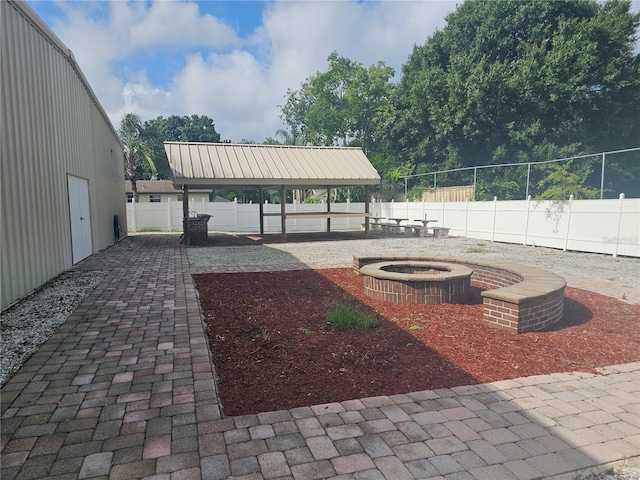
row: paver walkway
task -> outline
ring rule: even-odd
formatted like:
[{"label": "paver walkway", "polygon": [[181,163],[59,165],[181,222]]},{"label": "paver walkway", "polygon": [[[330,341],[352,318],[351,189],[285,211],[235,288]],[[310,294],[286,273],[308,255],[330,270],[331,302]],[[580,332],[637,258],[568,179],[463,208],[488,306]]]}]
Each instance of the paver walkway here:
[{"label": "paver walkway", "polygon": [[81,263],[78,268],[108,270],[107,277],[43,346],[2,389],[2,479],[122,479],[147,478],[157,480],[204,479],[390,479],[440,478],[457,479],[524,479],[547,478],[611,462],[640,456],[640,363],[608,367],[598,374],[568,373],[523,378],[487,384],[364,399],[237,417],[222,417],[199,310],[185,250],[174,235],[149,235],[126,241]]}]

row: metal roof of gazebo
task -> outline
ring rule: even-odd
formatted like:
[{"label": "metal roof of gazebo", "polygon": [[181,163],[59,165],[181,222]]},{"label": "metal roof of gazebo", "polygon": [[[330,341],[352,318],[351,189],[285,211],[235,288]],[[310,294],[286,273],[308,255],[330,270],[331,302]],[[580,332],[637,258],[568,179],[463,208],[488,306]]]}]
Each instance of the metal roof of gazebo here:
[{"label": "metal roof of gazebo", "polygon": [[176,186],[186,185],[190,188],[204,187],[222,189],[250,189],[290,187],[311,187],[372,185],[380,183],[380,176],[360,148],[237,144],[164,142],[165,148]]},{"label": "metal roof of gazebo", "polygon": [[[326,188],[365,185],[365,213],[345,213],[331,212],[329,199],[326,212],[312,214],[327,219],[327,231],[330,231],[330,218],[340,216],[361,216],[365,218],[365,235],[368,230],[369,204],[369,185],[380,184],[380,176],[360,148],[212,143],[182,142],[166,142],[164,143],[175,186],[183,189],[185,196],[184,218],[188,217],[187,197],[189,189],[202,188],[237,190],[248,189],[258,189],[260,193],[260,229],[262,233],[265,214],[263,210],[262,192],[267,189],[280,189],[282,198],[286,198],[286,188]],[[286,218],[303,215],[287,213],[283,202],[280,214],[283,237],[286,241]],[[185,220],[185,238],[189,242],[189,222]]]}]

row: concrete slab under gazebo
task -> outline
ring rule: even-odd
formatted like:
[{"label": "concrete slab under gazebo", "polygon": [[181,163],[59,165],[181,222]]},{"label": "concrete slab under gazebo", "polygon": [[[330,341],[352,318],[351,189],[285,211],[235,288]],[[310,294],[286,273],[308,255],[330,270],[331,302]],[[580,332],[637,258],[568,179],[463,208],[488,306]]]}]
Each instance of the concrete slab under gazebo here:
[{"label": "concrete slab under gazebo", "polygon": [[[186,142],[165,142],[164,146],[172,173],[174,186],[183,190],[184,237],[186,244],[190,243],[188,200],[189,190],[206,188],[224,190],[259,190],[260,235],[264,234],[264,216],[281,216],[282,239],[286,242],[286,219],[327,218],[327,233],[331,230],[330,218],[343,217],[364,217],[365,237],[369,230],[370,186],[380,184],[380,176],[360,148],[344,147],[290,146]],[[288,189],[299,189],[322,188],[328,192],[325,212],[286,212],[286,193]],[[365,212],[331,212],[330,192],[332,188],[364,186],[365,191],[364,198]],[[281,209],[279,213],[264,213],[264,190],[281,190]]]}]

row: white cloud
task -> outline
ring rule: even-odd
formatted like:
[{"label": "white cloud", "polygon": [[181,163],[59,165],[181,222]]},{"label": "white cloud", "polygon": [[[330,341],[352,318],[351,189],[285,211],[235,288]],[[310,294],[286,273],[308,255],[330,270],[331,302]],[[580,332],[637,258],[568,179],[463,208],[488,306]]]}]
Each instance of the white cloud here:
[{"label": "white cloud", "polygon": [[239,40],[234,30],[210,14],[200,15],[198,5],[194,3],[187,3],[171,1],[156,1],[145,13],[140,22],[131,26],[131,39],[134,45],[152,47],[166,46],[174,48],[193,46],[207,46],[215,48],[223,48],[239,45]]},{"label": "white cloud", "polygon": [[[222,20],[200,12],[195,3],[174,1],[136,2],[109,2],[107,11],[93,9],[83,2],[62,4],[66,17],[51,27],[73,51],[83,71],[115,125],[124,113],[135,112],[148,119],[158,116],[201,114],[211,117],[223,139],[238,141],[245,138],[261,142],[282,127],[278,105],[284,104],[287,88],[297,89],[309,75],[326,69],[326,57],[333,51],[367,66],[382,61],[395,68],[398,79],[401,65],[406,61],[414,44],[422,44],[435,28],[444,26],[444,16],[456,7],[452,1],[312,2],[278,2],[267,4],[263,13],[263,24],[250,38],[240,39],[235,31]],[[134,56],[149,51],[161,52],[168,48],[174,53],[183,49],[184,56],[170,82],[161,82],[135,62]]]}]

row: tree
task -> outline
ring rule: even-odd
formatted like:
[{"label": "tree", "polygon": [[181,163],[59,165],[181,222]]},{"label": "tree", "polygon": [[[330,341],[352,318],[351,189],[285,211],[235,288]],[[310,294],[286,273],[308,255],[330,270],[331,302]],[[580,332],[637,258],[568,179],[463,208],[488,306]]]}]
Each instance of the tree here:
[{"label": "tree", "polygon": [[[634,55],[635,33],[640,23],[640,15],[630,13],[630,1],[615,0],[599,3],[594,0],[557,1],[553,0],[494,0],[490,2],[468,0],[447,17],[447,26],[429,38],[424,45],[416,46],[403,68],[403,75],[394,102],[396,117],[391,130],[392,144],[396,156],[417,165],[428,163],[431,170],[484,164],[546,160],[579,154],[633,147],[640,137],[640,56]],[[515,180],[492,170],[510,191]],[[589,182],[597,176],[581,171],[579,177]],[[523,195],[525,182],[520,181],[521,188],[512,194]]]},{"label": "tree", "polygon": [[390,100],[393,87],[389,80],[394,74],[394,70],[381,62],[366,69],[359,63],[340,56],[334,51],[328,57],[329,66],[327,72],[317,72],[306,80],[298,91],[287,90],[285,105],[281,106],[281,118],[290,127],[291,135],[303,144],[320,145],[359,145],[367,153],[375,145],[376,122],[381,121],[385,110]]},{"label": "tree", "polygon": [[139,177],[139,169],[144,165],[152,172],[156,171],[155,165],[152,159],[150,147],[143,137],[143,126],[140,117],[132,112],[124,116],[121,121],[118,130],[119,135],[124,147],[124,154],[125,174],[127,179],[131,182],[134,198],[137,198],[137,181]]},{"label": "tree", "polygon": [[[205,115],[178,116],[173,115],[166,118],[160,116],[153,120],[145,121],[143,129],[143,137],[150,146],[157,169],[157,175],[159,179],[171,179],[171,172],[163,143],[167,141],[190,142],[203,142],[220,143],[220,134],[216,132],[213,120]],[[151,172],[146,171],[147,179]]]}]

